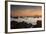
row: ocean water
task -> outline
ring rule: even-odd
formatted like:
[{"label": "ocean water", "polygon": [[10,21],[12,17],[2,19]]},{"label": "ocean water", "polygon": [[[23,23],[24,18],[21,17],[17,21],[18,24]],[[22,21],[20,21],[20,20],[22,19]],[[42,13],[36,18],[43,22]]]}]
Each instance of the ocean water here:
[{"label": "ocean water", "polygon": [[11,18],[11,21],[17,21],[19,23],[24,21],[25,22],[29,24],[30,22],[32,25],[36,25],[37,23],[36,24],[37,20],[41,20],[42,22],[42,17],[37,18],[36,16],[36,18],[32,17],[26,17],[24,18],[20,18],[14,19],[16,18]]}]

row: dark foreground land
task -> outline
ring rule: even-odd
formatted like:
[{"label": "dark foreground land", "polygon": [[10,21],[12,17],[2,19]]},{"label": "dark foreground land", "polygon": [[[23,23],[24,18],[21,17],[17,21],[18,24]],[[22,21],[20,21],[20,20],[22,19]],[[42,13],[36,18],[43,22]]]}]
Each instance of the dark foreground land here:
[{"label": "dark foreground land", "polygon": [[11,29],[15,29],[24,28],[41,28],[42,26],[42,21],[38,20],[36,25],[32,25],[31,23],[27,24],[27,23],[23,21],[24,22],[19,22],[19,23],[15,21],[11,21]]}]

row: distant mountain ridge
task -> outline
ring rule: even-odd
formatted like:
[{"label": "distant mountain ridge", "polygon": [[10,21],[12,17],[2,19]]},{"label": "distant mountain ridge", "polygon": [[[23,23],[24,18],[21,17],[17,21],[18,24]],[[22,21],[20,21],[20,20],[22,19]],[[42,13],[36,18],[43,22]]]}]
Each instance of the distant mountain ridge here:
[{"label": "distant mountain ridge", "polygon": [[36,18],[37,17],[38,18],[43,16],[11,16],[11,18],[15,18],[20,17],[20,18],[27,17],[32,17]]}]

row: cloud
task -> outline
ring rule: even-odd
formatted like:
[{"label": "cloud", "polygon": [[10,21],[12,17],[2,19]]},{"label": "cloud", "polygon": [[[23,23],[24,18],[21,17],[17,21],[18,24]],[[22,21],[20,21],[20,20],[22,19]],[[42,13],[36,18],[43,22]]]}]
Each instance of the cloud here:
[{"label": "cloud", "polygon": [[11,5],[11,13],[12,15],[10,16],[34,16],[39,15],[37,16],[42,16],[42,11],[41,6],[29,6],[17,5]]}]

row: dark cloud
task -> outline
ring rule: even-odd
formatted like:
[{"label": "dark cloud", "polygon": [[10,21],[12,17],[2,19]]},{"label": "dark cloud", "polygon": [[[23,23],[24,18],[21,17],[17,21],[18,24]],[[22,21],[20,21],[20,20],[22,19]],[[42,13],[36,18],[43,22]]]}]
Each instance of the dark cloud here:
[{"label": "dark cloud", "polygon": [[39,9],[41,9],[41,6],[33,6],[21,5],[11,5],[11,11],[20,10],[30,9],[34,10]]}]

